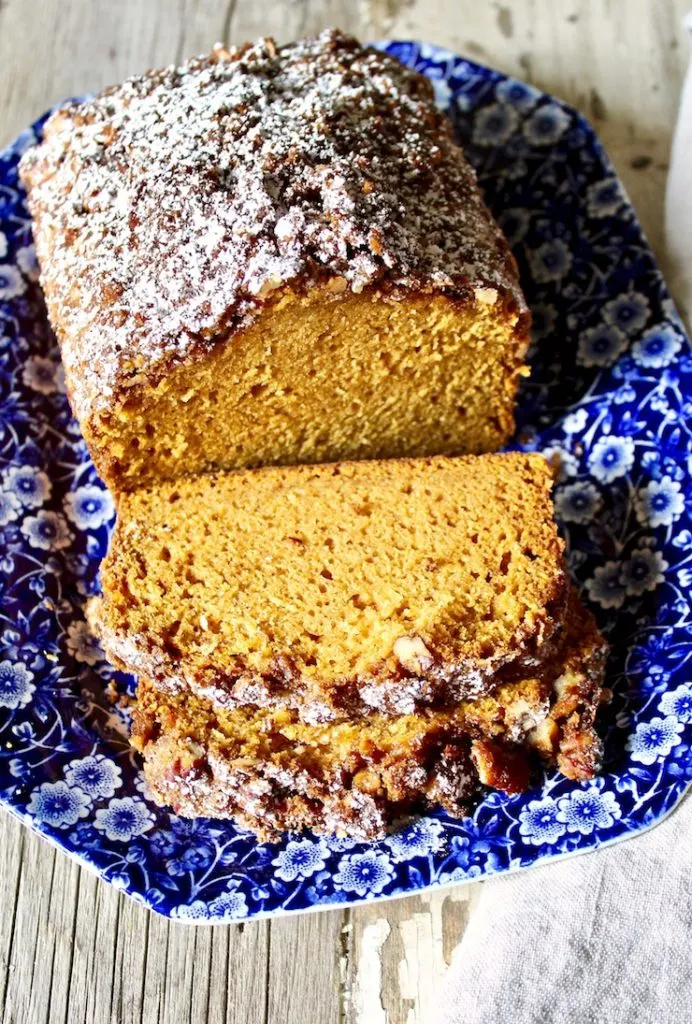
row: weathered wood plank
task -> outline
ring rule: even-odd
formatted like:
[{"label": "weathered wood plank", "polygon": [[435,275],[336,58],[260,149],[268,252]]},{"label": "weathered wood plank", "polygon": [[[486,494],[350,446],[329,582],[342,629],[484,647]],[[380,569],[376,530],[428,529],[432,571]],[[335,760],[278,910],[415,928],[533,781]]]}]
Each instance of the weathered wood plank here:
[{"label": "weathered wood plank", "polygon": [[73,941],[73,957],[70,971],[66,981],[68,987],[69,1013],[65,1019],[72,1024],[86,1024],[93,1021],[107,1020],[113,1000],[116,948],[120,906],[123,896],[101,882],[90,872],[83,870],[80,874],[80,882],[76,912],[76,924]]},{"label": "weathered wood plank", "polygon": [[350,958],[351,969],[346,1024],[416,1024],[434,1020],[436,994],[454,951],[459,942],[480,890],[480,883],[476,883],[435,892],[354,908],[351,913]]},{"label": "weathered wood plank", "polygon": [[8,814],[0,815],[0,884],[4,911],[0,918],[0,1015],[4,1015],[4,1010],[9,981],[14,969],[11,957],[19,905],[19,895],[25,844],[28,834],[17,821]]},{"label": "weathered wood plank", "polygon": [[268,971],[268,999],[266,1021],[270,1024],[340,1024],[341,1017],[342,943],[343,912],[336,909],[312,914],[274,920],[271,924]]},{"label": "weathered wood plank", "polygon": [[[114,1024],[138,1024],[143,1018],[145,972],[148,965],[148,931],[151,922],[149,912],[131,900],[121,896],[119,900],[115,936],[115,951],[113,963],[111,1002],[109,1008],[110,1015],[102,1018]],[[103,1008],[98,1008],[98,1012],[103,1014]]]},{"label": "weathered wood plank", "polygon": [[79,872],[78,866],[31,834],[24,838],[21,876],[18,892],[16,920],[8,955],[8,978],[3,1011],[3,1021],[30,1020],[37,1023],[51,1020],[54,1013],[64,1020],[67,1012],[67,982],[70,974]]},{"label": "weathered wood plank", "polygon": [[[243,925],[233,926],[226,931],[228,936],[226,995],[226,1024],[253,1024],[267,1020],[269,944],[271,927],[269,922],[262,921]],[[217,997],[222,1001],[224,996],[223,990]],[[216,929],[219,934],[224,929]]]}]

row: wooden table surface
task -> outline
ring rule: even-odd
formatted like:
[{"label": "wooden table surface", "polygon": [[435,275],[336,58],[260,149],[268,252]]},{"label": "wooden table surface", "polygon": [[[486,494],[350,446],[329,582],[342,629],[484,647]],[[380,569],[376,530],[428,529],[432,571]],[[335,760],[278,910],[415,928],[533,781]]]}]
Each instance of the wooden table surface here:
[{"label": "wooden table surface", "polygon": [[[435,993],[478,897],[479,884],[370,906],[237,925],[194,928],[155,916],[98,880],[4,815],[1,828],[0,1003],[2,1022],[40,1024],[44,1022],[260,1024],[434,1024]],[[139,71],[206,51],[218,40],[236,43],[272,33],[280,42],[336,24],[366,39],[392,37],[426,39],[534,83],[572,103],[593,121],[628,190],[655,250],[661,254],[663,195],[672,130],[688,48],[681,26],[688,0],[328,0],[0,0],[0,146],[56,100],[95,89]]]}]

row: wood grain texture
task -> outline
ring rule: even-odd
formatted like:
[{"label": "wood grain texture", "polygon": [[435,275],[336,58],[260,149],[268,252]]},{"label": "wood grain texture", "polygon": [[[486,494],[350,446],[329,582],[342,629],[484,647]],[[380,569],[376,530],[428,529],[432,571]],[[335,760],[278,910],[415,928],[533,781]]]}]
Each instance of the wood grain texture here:
[{"label": "wood grain texture", "polygon": [[[0,917],[0,1020],[6,1024],[400,1024],[434,1024],[435,993],[474,904],[478,885],[357,908],[236,926],[199,928],[167,921],[142,909],[2,814],[0,818],[0,879],[3,913]],[[334,23],[370,40],[387,36],[423,38],[530,81],[569,101],[593,121],[631,196],[655,249],[661,258],[662,206],[669,147],[688,50],[680,22],[690,0],[343,0],[42,0],[0,0],[0,146],[49,106],[67,96],[92,91],[145,68],[208,50],[215,40],[238,42],[268,33],[283,41]]]},{"label": "wood grain texture", "polygon": [[436,993],[478,897],[480,887],[479,883],[434,891],[389,902],[360,907],[352,911],[349,932],[349,970],[344,1011],[345,1024],[434,1024],[429,1016],[434,1010]]}]

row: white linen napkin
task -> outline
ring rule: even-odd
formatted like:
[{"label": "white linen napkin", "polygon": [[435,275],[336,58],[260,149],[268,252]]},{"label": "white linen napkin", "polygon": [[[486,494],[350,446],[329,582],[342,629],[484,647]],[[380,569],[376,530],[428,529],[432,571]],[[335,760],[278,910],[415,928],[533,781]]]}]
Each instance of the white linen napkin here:
[{"label": "white linen napkin", "polygon": [[[692,1020],[692,796],[687,796],[675,812],[645,835],[592,854],[559,861],[527,872],[486,882],[476,908],[444,980],[438,1004],[428,1009],[427,1024],[685,1024]],[[692,307],[692,64],[685,83],[672,153],[666,204],[666,241],[672,291],[689,324]],[[685,23],[692,34],[692,13]]]},{"label": "white linen napkin", "polygon": [[687,796],[675,812],[645,835],[588,855],[579,856],[484,884],[481,897],[444,980],[438,1005],[429,1012],[429,1024],[687,1024],[692,1018],[692,799]]}]

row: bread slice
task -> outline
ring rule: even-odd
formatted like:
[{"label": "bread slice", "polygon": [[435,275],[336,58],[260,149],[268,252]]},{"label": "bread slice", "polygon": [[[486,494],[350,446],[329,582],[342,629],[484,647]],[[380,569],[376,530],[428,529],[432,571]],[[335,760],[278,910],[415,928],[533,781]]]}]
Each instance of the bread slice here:
[{"label": "bread slice", "polygon": [[188,690],[228,708],[240,704],[298,708],[305,721],[324,721],[372,709],[399,715],[431,702],[456,700],[491,690],[504,674],[530,671],[549,657],[563,621],[567,589],[562,547],[553,518],[550,469],[542,456],[510,454],[271,468],[189,478],[122,495],[110,547],[101,569],[102,594],[89,614],[112,662],[171,691]]},{"label": "bread slice", "polygon": [[99,474],[116,491],[211,468],[485,451],[499,448],[513,432],[515,395],[528,343],[529,316],[508,245],[484,204],[473,173],[453,137],[451,122],[436,110],[430,81],[392,58],[335,31],[279,48],[269,39],[143,75],[89,100],[65,105],[45,125],[45,141],[23,156],[21,174],[28,196],[49,315],[61,347],[70,401]]},{"label": "bread slice", "polygon": [[230,817],[268,841],[283,832],[311,828],[315,833],[343,834],[362,839],[379,838],[393,819],[405,813],[441,807],[456,815],[464,812],[481,782],[511,793],[527,789],[530,777],[529,754],[537,750],[573,779],[591,778],[600,768],[602,746],[592,724],[601,698],[605,645],[592,618],[573,593],[562,646],[552,664],[539,675],[501,686],[495,694],[449,707],[424,710],[392,719],[375,712],[356,719],[322,725],[305,725],[294,709],[244,708],[226,711],[189,694],[166,695],[145,679],[140,682],[132,736],[133,745],[143,753],[145,775],[155,800],[184,816]]}]

